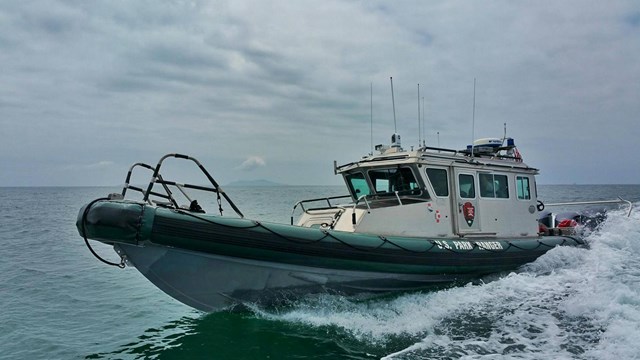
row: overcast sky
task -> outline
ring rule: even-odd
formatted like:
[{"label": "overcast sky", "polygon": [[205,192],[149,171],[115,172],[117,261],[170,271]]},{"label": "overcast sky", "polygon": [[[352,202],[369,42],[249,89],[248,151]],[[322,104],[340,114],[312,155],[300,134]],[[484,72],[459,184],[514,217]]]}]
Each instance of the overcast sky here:
[{"label": "overcast sky", "polygon": [[344,163],[356,160],[370,151],[370,85],[373,89],[373,143],[388,143],[394,128],[389,76],[394,80],[397,126],[405,147],[418,144],[418,82],[425,106],[426,141],[436,147],[438,131],[441,147],[464,148],[472,138],[473,81],[476,77],[475,137],[502,137],[504,122],[527,163],[542,170],[537,182],[544,184],[640,183],[640,1],[627,1],[254,1],[1,1],[0,6],[0,186],[63,185],[121,185],[130,164],[140,161],[155,164],[164,153],[177,152],[196,156],[222,184],[237,180],[267,179],[288,184],[340,184],[342,180],[333,174],[333,160]]}]

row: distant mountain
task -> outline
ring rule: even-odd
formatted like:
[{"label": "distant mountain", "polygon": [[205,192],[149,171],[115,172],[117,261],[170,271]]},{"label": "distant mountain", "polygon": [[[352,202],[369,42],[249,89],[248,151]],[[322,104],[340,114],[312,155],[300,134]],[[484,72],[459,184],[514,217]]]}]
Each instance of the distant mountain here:
[{"label": "distant mountain", "polygon": [[268,187],[283,186],[287,186],[284,184],[278,183],[263,179],[260,179],[256,180],[247,180],[235,181],[230,183],[225,186],[229,187]]}]

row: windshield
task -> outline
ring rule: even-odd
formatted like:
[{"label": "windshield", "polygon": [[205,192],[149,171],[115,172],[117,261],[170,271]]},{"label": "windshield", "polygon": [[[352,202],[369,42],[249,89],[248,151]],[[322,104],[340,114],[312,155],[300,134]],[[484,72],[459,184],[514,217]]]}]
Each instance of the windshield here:
[{"label": "windshield", "polygon": [[388,195],[393,194],[397,191],[399,195],[420,195],[421,192],[420,187],[413,174],[410,168],[406,167],[396,168],[373,169],[368,171],[368,174],[374,187],[376,194],[381,195]]},{"label": "windshield", "polygon": [[356,173],[349,174],[345,177],[351,193],[356,200],[363,195],[371,195],[371,191],[363,173],[358,172]]}]

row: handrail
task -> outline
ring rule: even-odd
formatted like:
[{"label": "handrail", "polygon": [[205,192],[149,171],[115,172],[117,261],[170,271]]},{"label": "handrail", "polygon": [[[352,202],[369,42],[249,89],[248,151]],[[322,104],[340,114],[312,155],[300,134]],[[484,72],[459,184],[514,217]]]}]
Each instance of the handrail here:
[{"label": "handrail", "polygon": [[[121,194],[124,199],[125,196],[128,189],[134,190],[139,192],[145,195],[145,190],[141,188],[131,185],[130,182],[133,171],[136,167],[140,167],[145,168],[149,170],[154,171],[153,167],[145,163],[135,163],[129,168]],[[167,186],[163,184],[163,187],[166,193],[167,194],[163,194],[156,192],[152,191],[148,194],[165,199],[170,201],[175,208],[180,207],[179,206],[173,197],[173,195],[170,190]],[[159,182],[163,181],[161,175],[158,174]]]},{"label": "handrail", "polygon": [[368,195],[361,195],[356,201],[353,206],[353,210],[355,211],[355,209],[358,204],[361,200],[364,200],[366,207],[367,205],[367,210],[370,212],[371,209],[368,201],[367,198]]},{"label": "handrail", "polygon": [[399,204],[400,205],[402,206],[403,204],[400,198],[399,193],[397,190],[394,192],[397,200],[398,200]]},{"label": "handrail", "polygon": [[[131,166],[128,172],[122,192],[122,196],[125,197],[127,189],[139,191],[143,194],[143,201],[153,205],[153,201],[149,197],[154,196],[168,199],[173,207],[179,208],[178,204],[168,186],[175,186],[191,203],[191,198],[185,193],[185,188],[213,192],[217,194],[218,205],[221,216],[222,212],[221,195],[236,213],[239,217],[245,217],[242,213],[199,161],[193,157],[181,154],[173,153],[162,156],[155,168],[145,163],[136,163]],[[213,187],[188,184],[183,184],[172,181],[165,180],[160,173],[160,169],[164,160],[170,157],[193,161],[210,182]],[[131,175],[135,167],[142,167],[154,171],[146,190],[130,185]],[[153,188],[156,183],[162,185],[167,195],[153,191]]]},{"label": "handrail", "polygon": [[353,205],[352,210],[352,223],[355,227],[356,223],[356,208],[358,204],[363,199],[367,208],[367,213],[370,213],[371,209],[369,203],[367,199],[367,195],[363,195],[359,197]]},{"label": "handrail", "polygon": [[418,151],[432,150],[442,152],[450,152],[454,154],[455,155],[459,153],[461,151],[457,150],[437,147],[423,146],[418,149]]},{"label": "handrail", "polygon": [[554,203],[544,204],[547,206],[560,206],[581,205],[585,205],[606,204],[616,204],[625,203],[629,206],[627,214],[627,217],[630,217],[632,210],[633,206],[632,202],[618,197],[618,200],[606,200],[590,201],[570,202],[558,203]]},{"label": "handrail", "polygon": [[[370,213],[371,209],[371,207],[368,200],[367,195],[361,195],[356,201],[353,205],[352,208],[352,220],[353,218],[352,223],[355,219],[355,210],[357,206],[360,202],[363,199],[367,208],[367,212]],[[400,206],[403,206],[404,204],[401,199],[399,191],[395,191],[392,193],[388,193],[395,195],[395,198]],[[377,199],[378,200],[385,200],[383,199]],[[376,198],[375,200],[374,198],[374,202],[376,201]]]},{"label": "handrail", "polygon": [[331,204],[330,200],[346,198],[351,198],[351,195],[340,195],[342,196],[323,197],[321,198],[307,199],[299,201],[294,205],[291,214],[291,225],[293,225],[293,221],[294,215],[296,209],[299,205],[303,212],[307,213],[307,209],[303,208],[305,203],[320,201],[326,201],[328,205],[329,208],[334,208],[335,206]]}]

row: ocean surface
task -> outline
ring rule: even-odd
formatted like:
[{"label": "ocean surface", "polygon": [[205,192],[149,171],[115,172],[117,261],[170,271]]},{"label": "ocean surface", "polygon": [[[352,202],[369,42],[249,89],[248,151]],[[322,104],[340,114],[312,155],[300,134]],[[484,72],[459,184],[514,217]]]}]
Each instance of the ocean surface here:
[{"label": "ocean surface", "polygon": [[[74,226],[78,210],[85,203],[121,189],[114,188],[0,188],[0,359],[459,359],[640,359],[640,185],[566,186],[539,186],[540,198],[547,203],[555,202],[611,199],[620,196],[634,202],[637,208],[629,218],[622,210],[612,210],[602,228],[589,236],[590,249],[556,248],[515,272],[489,276],[480,283],[364,300],[333,295],[313,295],[278,308],[262,308],[250,305],[240,310],[204,314],[177,302],[156,288],[133,268],[120,269],[102,264],[90,254]],[[242,188],[225,189],[247,217],[288,223],[293,204],[300,199],[345,194],[342,187],[282,187]],[[115,262],[117,258],[110,247],[94,242],[94,249]]]}]

